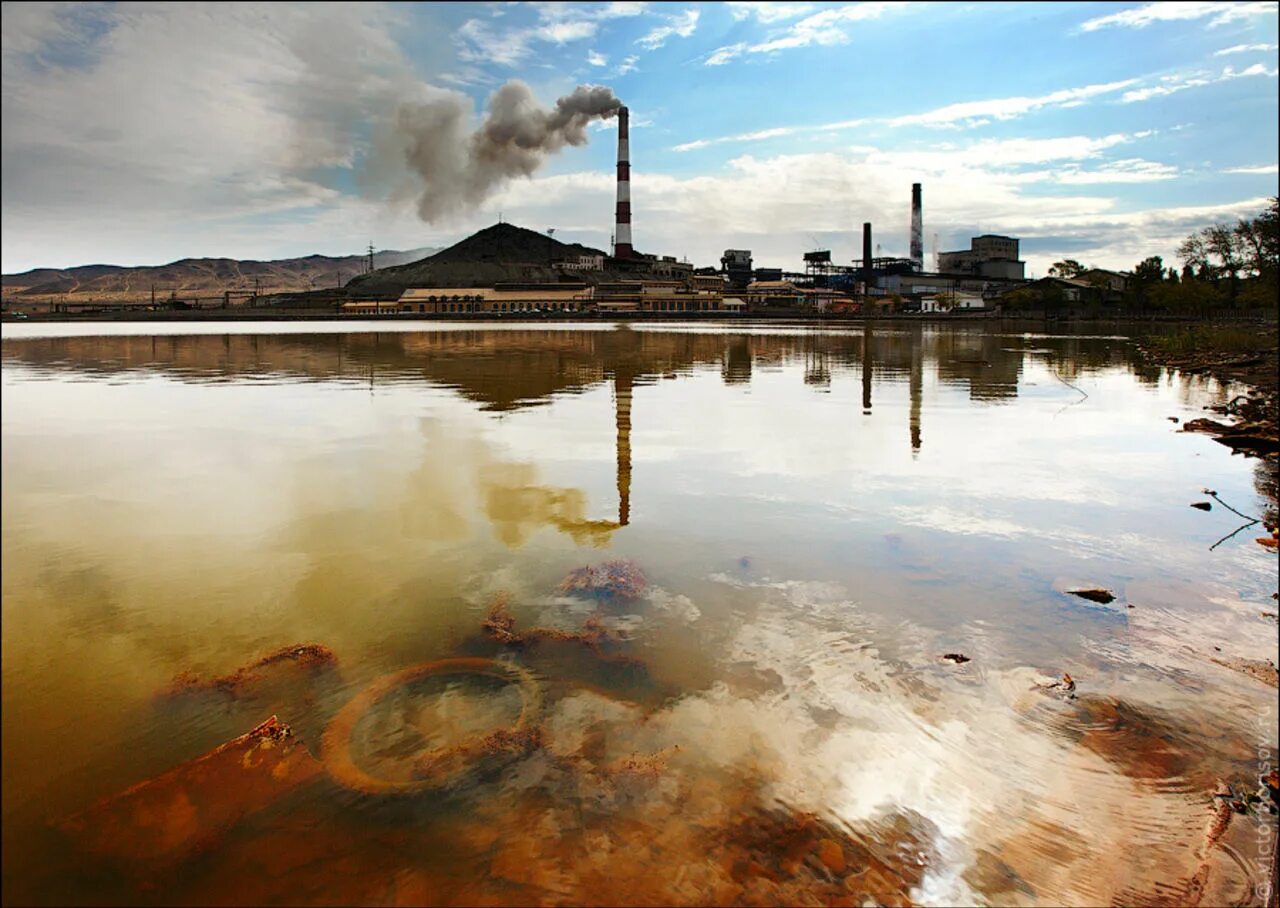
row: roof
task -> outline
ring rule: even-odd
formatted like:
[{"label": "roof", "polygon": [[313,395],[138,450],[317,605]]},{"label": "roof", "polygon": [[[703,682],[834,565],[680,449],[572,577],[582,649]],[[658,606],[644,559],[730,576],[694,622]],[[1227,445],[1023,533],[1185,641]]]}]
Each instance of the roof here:
[{"label": "roof", "polygon": [[755,289],[759,290],[764,289],[780,289],[797,290],[794,284],[788,281],[778,280],[771,280],[767,281],[756,281],[748,284],[747,290]]},{"label": "roof", "polygon": [[569,301],[591,297],[592,293],[591,288],[563,288],[549,284],[546,288],[513,290],[488,288],[412,288],[405,290],[399,299],[403,302],[425,302],[435,300],[451,301],[456,300],[477,300],[505,302],[530,301]]}]

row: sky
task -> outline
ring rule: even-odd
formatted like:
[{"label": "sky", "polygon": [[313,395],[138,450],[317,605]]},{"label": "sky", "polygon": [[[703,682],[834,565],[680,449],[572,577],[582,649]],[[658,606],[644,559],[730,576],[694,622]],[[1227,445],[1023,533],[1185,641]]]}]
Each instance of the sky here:
[{"label": "sky", "polygon": [[423,180],[405,124],[411,111],[452,110],[449,123],[418,117],[419,128],[458,137],[457,155],[502,85],[519,79],[543,108],[582,85],[609,86],[631,111],[633,239],[636,249],[714,266],[727,248],[751,249],[757,265],[800,270],[804,252],[829,248],[836,263],[861,257],[861,223],[870,220],[881,255],[906,255],[911,183],[923,183],[926,268],[936,250],[962,249],[979,232],[1017,236],[1029,276],[1068,256],[1094,266],[1127,269],[1151,254],[1175,265],[1179,240],[1204,225],[1259,213],[1277,192],[1277,2],[1050,3],[471,3],[399,4],[3,3],[0,234],[3,272],[98,263],[146,266],[192,256],[262,259],[447,245],[500,220],[607,249],[613,227],[616,120],[593,120],[581,145],[570,142],[448,211],[419,217]]}]

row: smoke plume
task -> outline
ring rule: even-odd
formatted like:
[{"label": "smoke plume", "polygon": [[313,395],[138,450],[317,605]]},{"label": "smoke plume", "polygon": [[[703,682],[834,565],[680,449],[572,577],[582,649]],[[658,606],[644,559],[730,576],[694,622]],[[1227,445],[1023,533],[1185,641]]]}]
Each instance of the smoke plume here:
[{"label": "smoke plume", "polygon": [[593,120],[613,118],[622,104],[608,87],[583,85],[558,100],[550,111],[539,105],[527,83],[511,79],[490,95],[487,116],[475,131],[468,133],[472,105],[464,95],[445,91],[425,101],[401,104],[395,116],[395,133],[409,168],[421,178],[423,187],[416,203],[419,216],[427,222],[475,208],[510,179],[531,176],[547,158],[567,145],[581,146],[587,142],[586,126]]}]

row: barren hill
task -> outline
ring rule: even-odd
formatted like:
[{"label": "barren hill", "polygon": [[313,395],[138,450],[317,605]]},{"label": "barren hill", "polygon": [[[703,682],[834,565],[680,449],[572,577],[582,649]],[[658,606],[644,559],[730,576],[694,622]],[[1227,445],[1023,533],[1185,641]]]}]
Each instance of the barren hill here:
[{"label": "barren hill", "polygon": [[532,281],[545,282],[611,279],[617,277],[606,272],[566,274],[552,267],[554,263],[577,260],[581,255],[605,255],[601,250],[577,244],[566,244],[542,233],[502,222],[484,229],[429,257],[407,264],[383,268],[354,277],[347,285],[348,292],[362,295],[397,296],[409,287],[478,287],[513,281]]},{"label": "barren hill", "polygon": [[[305,257],[272,261],[238,260],[222,258],[185,259],[161,266],[139,266],[89,265],[66,269],[34,269],[23,273],[3,276],[3,290],[6,298],[33,301],[55,298],[76,301],[134,301],[149,297],[154,286],[157,297],[201,295],[216,296],[228,290],[243,291],[258,289],[263,294],[339,287],[365,267],[365,257],[357,255],[341,257],[313,255]],[[388,267],[419,259],[433,251],[430,247],[411,250],[375,252],[374,267]]]}]

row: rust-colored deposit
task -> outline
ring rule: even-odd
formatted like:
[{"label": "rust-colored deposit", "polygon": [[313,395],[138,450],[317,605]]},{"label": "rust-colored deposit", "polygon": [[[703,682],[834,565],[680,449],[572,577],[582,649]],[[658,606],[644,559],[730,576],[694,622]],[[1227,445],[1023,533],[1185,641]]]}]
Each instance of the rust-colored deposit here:
[{"label": "rust-colored deposit", "polygon": [[314,779],[322,769],[284,723],[274,715],[254,729],[193,760],[100,801],[83,812],[56,824],[83,853],[139,869],[162,870],[217,844],[232,826],[291,790]]},{"label": "rust-colored deposit", "polygon": [[[535,728],[541,710],[542,694],[538,682],[529,671],[513,663],[481,658],[449,658],[421,664],[383,677],[368,685],[341,709],[325,730],[322,741],[322,756],[325,768],[333,780],[343,786],[365,794],[388,795],[410,794],[448,784],[468,769],[468,756],[509,750],[508,745],[520,740],[533,741],[527,737]],[[427,677],[450,675],[488,676],[515,686],[521,697],[521,711],[512,726],[455,745],[425,752],[415,760],[415,771],[408,779],[385,778],[374,775],[361,765],[353,751],[355,729],[363,717],[388,695]]]},{"label": "rust-colored deposit", "polygon": [[216,691],[234,696],[246,685],[261,680],[263,670],[286,663],[305,668],[329,667],[337,663],[337,657],[331,649],[321,644],[313,643],[303,643],[280,647],[229,674],[210,678],[202,678],[192,672],[182,672],[176,676],[166,692],[171,695],[206,690]]},{"label": "rust-colored deposit", "polygon": [[498,593],[493,599],[482,623],[484,632],[498,642],[509,645],[522,645],[542,640],[582,643],[593,648],[598,648],[603,645],[621,643],[625,639],[621,633],[605,626],[600,615],[590,615],[584,621],[580,630],[574,631],[552,627],[536,626],[520,632],[515,629],[516,621],[510,610],[509,597],[504,593]]},{"label": "rust-colored deposit", "polygon": [[648,588],[648,582],[643,572],[635,562],[627,560],[613,560],[594,566],[585,566],[572,570],[557,587],[557,593],[581,593],[598,597],[612,597],[626,599],[640,598]]}]

